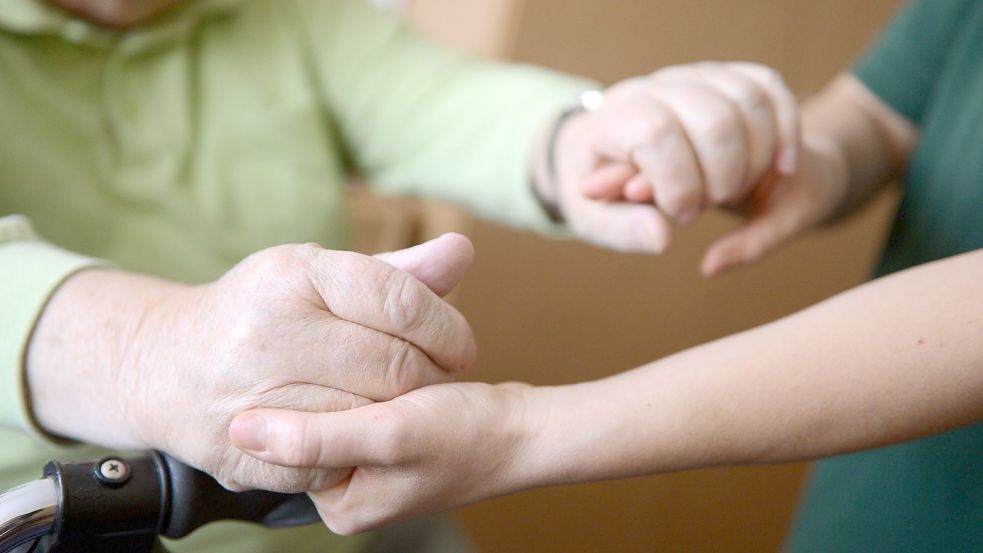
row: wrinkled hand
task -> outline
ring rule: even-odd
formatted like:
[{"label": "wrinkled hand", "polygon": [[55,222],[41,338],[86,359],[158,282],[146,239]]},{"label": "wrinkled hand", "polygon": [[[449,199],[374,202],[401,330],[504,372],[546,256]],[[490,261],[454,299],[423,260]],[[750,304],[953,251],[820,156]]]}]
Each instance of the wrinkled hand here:
[{"label": "wrinkled hand", "polygon": [[533,448],[527,448],[527,438],[535,433],[524,418],[527,393],[535,388],[519,384],[490,385],[477,383],[440,384],[420,389],[393,400],[336,413],[304,413],[286,410],[260,409],[243,413],[234,419],[229,431],[233,441],[247,453],[262,461],[288,467],[319,467],[323,469],[356,466],[350,478],[325,489],[309,493],[325,523],[336,533],[347,535],[383,526],[400,520],[444,510],[522,488],[524,457],[530,455]]},{"label": "wrinkled hand", "polygon": [[346,409],[396,397],[421,386],[451,380],[451,374],[472,364],[476,351],[473,336],[463,317],[437,296],[455,286],[474,256],[470,243],[460,235],[448,235],[418,247],[373,258],[355,253],[325,250],[315,245],[279,246],[252,255],[215,283],[185,290],[161,302],[146,314],[140,328],[140,344],[123,366],[130,368],[119,376],[120,397],[127,398],[129,419],[146,445],[169,452],[197,468],[205,470],[231,490],[258,487],[285,492],[325,487],[347,476],[347,470],[279,469],[243,455],[228,442],[228,425],[235,414],[253,407],[275,407],[318,412]]},{"label": "wrinkled hand", "polygon": [[[604,104],[598,111],[573,118],[562,131],[557,148],[559,187],[555,200],[574,232],[593,242],[622,251],[663,252],[669,245],[671,234],[670,221],[688,224],[710,207],[721,206],[740,209],[755,217],[782,212],[788,199],[805,200],[826,194],[824,189],[811,194],[784,192],[788,179],[799,176],[803,167],[797,102],[779,75],[769,68],[749,63],[700,63],[666,68],[647,76],[622,81],[605,92]],[[729,236],[709,250],[703,264],[704,273],[713,274],[739,262],[751,261],[783,240],[792,227],[788,220],[799,217],[785,214],[782,224],[757,225],[757,232]],[[829,202],[822,198],[814,211],[825,210]],[[810,176],[795,186],[814,186]],[[795,206],[796,211],[805,211],[805,206]]]}]

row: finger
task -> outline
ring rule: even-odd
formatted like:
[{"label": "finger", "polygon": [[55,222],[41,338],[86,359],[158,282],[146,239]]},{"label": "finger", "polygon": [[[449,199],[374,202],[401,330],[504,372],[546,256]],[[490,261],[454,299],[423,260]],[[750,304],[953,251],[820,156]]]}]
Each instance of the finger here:
[{"label": "finger", "polygon": [[[719,239],[708,249],[701,264],[701,273],[707,277],[716,276],[731,269],[756,262],[785,243],[798,233],[802,225],[800,214],[794,209],[767,209],[755,215],[743,226]],[[778,185],[778,179],[772,174],[760,187],[769,188]]]},{"label": "finger", "polygon": [[570,199],[569,206],[571,212],[570,223],[576,233],[588,242],[624,253],[650,253],[659,254],[667,249],[670,239],[670,227],[664,216],[652,205],[625,203],[609,203],[592,200],[578,196]]},{"label": "finger", "polygon": [[[422,350],[405,340],[341,319],[331,319],[313,323],[313,330],[306,342],[302,340],[293,359],[279,359],[285,374],[294,374],[297,380],[345,391],[376,401],[388,400],[423,386],[451,381],[453,376],[439,366]],[[331,341],[325,341],[322,336],[331,336]]]},{"label": "finger", "polygon": [[[393,336],[411,343],[428,355],[437,365],[446,370],[460,370],[472,364],[476,355],[476,345],[471,330],[463,316],[415,277],[380,260],[351,252],[323,250],[314,260],[311,278],[329,311],[340,318]],[[435,257],[441,248],[424,249],[421,263],[448,264],[460,263],[460,259],[450,261]]]},{"label": "finger", "polygon": [[751,63],[737,63],[731,65],[732,69],[755,80],[767,93],[775,110],[775,117],[779,131],[779,153],[777,157],[775,166],[781,175],[788,176],[793,175],[798,168],[799,154],[799,122],[798,105],[796,99],[779,73],[771,68]]},{"label": "finger", "polygon": [[600,200],[617,200],[622,198],[626,183],[637,174],[637,170],[631,163],[617,162],[608,162],[589,174],[580,184],[580,192],[590,198]]},{"label": "finger", "polygon": [[[666,83],[653,89],[653,96],[666,105],[679,120],[698,160],[709,201],[714,205],[724,204],[739,196],[747,173],[748,146],[747,137],[742,118],[733,103],[710,87],[703,85]],[[659,200],[659,181],[653,180],[656,186],[656,196]]]},{"label": "finger", "polygon": [[777,157],[778,131],[775,115],[776,110],[772,105],[769,95],[756,81],[745,75],[729,68],[728,64],[699,64],[696,68],[701,78],[719,93],[729,99],[737,108],[742,118],[748,142],[748,154],[747,173],[742,188],[742,195],[769,170]]},{"label": "finger", "polygon": [[645,179],[651,184],[656,205],[666,214],[682,223],[687,223],[695,219],[704,206],[707,193],[705,189],[704,173],[694,152],[692,144],[687,138],[682,127],[677,125],[679,131],[666,134],[658,139],[639,145],[632,154],[632,159],[636,163]]},{"label": "finger", "polygon": [[697,214],[703,205],[704,191],[703,176],[695,154],[682,126],[672,111],[666,105],[651,98],[642,98],[631,104],[611,109],[598,119],[596,149],[602,155],[634,164],[653,186],[655,202],[664,213],[676,219],[683,219]]},{"label": "finger", "polygon": [[385,252],[373,256],[414,276],[425,284],[439,296],[444,296],[456,287],[474,261],[474,247],[468,238],[458,233],[447,233],[437,238],[413,247],[393,252]]},{"label": "finger", "polygon": [[624,187],[624,195],[627,200],[638,203],[648,203],[654,201],[653,185],[644,174],[637,174],[630,179]]},{"label": "finger", "polygon": [[310,468],[340,468],[358,466],[382,466],[390,462],[381,443],[389,435],[388,413],[383,404],[374,404],[356,409],[326,413],[313,413],[276,409],[257,409],[240,413],[230,422],[229,437],[232,443],[246,454],[265,462],[285,467]]}]

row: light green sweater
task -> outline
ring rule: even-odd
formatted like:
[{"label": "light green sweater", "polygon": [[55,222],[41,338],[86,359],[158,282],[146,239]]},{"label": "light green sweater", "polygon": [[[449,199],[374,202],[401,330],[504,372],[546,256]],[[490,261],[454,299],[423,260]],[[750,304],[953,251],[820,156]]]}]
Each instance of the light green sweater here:
[{"label": "light green sweater", "polygon": [[[100,453],[90,448],[59,449],[32,425],[23,382],[23,357],[32,327],[53,289],[71,273],[104,259],[127,269],[188,281],[213,280],[250,252],[279,243],[315,241],[333,249],[346,245],[345,177],[356,171],[381,191],[449,199],[504,223],[544,229],[550,225],[529,191],[530,158],[537,134],[551,115],[593,84],[533,68],[478,62],[435,48],[407,31],[398,21],[355,0],[200,0],[142,28],[117,34],[69,17],[37,0],[4,0],[0,16],[0,306],[0,489],[37,477],[46,458],[84,459]],[[322,528],[276,532],[214,524],[174,547],[180,551],[353,551],[365,540],[336,538]]]}]

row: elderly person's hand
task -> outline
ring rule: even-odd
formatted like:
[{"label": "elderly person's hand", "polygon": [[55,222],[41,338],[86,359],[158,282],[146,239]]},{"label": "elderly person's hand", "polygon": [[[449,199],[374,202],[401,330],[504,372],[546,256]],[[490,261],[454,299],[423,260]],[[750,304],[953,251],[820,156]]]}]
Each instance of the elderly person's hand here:
[{"label": "elderly person's hand", "polygon": [[843,193],[841,183],[828,184],[815,160],[804,159],[799,130],[799,110],[793,95],[775,70],[749,63],[702,63],[664,68],[648,76],[622,81],[605,92],[603,105],[595,111],[573,116],[564,124],[556,140],[554,189],[541,184],[537,189],[546,200],[554,202],[574,232],[589,241],[623,251],[662,253],[670,244],[670,221],[685,224],[692,222],[707,208],[718,206],[741,209],[751,215],[754,223],[720,240],[707,253],[703,265],[704,274],[715,274],[729,267],[756,259],[830,213]]},{"label": "elderly person's hand", "polygon": [[421,386],[450,380],[452,373],[472,364],[476,351],[473,336],[464,318],[438,296],[454,287],[474,258],[471,244],[461,235],[447,235],[418,247],[373,258],[355,253],[325,250],[315,245],[282,246],[255,253],[214,283],[192,287],[119,271],[89,270],[72,277],[58,291],[43,314],[29,348],[28,373],[34,417],[46,431],[69,438],[120,448],[157,448],[213,475],[229,489],[262,488],[283,491],[318,490],[347,476],[347,471],[280,469],[246,457],[228,443],[228,424],[237,413],[253,407],[276,407],[318,412],[339,410],[390,399]]}]

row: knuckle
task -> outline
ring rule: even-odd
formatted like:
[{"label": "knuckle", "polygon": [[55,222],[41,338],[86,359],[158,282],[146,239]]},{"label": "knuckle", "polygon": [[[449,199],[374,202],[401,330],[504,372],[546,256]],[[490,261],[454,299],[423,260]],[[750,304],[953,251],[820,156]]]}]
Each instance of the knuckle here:
[{"label": "knuckle", "polygon": [[748,62],[738,64],[738,68],[743,68],[746,72],[755,76],[764,82],[772,86],[777,85],[785,88],[785,81],[780,72],[769,66],[761,64]]},{"label": "knuckle", "polygon": [[392,329],[399,333],[404,334],[412,333],[420,329],[425,323],[427,314],[425,308],[428,299],[422,284],[411,277],[407,274],[397,270],[391,270],[385,280],[385,287],[384,315]]},{"label": "knuckle", "polygon": [[251,267],[255,272],[270,274],[281,274],[294,268],[298,265],[301,259],[300,253],[307,247],[294,245],[283,245],[266,249],[259,252],[250,258],[252,260]]},{"label": "knuckle", "polygon": [[780,72],[773,68],[765,66],[760,66],[762,75],[765,80],[775,85],[785,88],[786,84],[784,79]]},{"label": "knuckle", "polygon": [[736,85],[731,93],[736,104],[746,111],[752,113],[765,112],[770,109],[768,98],[764,91],[758,87],[751,84]]},{"label": "knuckle", "polygon": [[389,362],[387,366],[386,378],[388,393],[386,397],[379,398],[383,401],[390,400],[415,388],[418,358],[414,347],[404,340],[393,339],[390,348]]},{"label": "knuckle", "polygon": [[705,117],[701,118],[697,125],[697,130],[710,145],[717,146],[732,143],[738,136],[739,124],[734,114],[728,111],[720,110],[708,112]]},{"label": "knuckle", "polygon": [[694,187],[684,186],[673,186],[664,188],[658,196],[658,204],[671,214],[678,215],[690,208],[699,205],[700,195],[700,191]]},{"label": "knuckle", "polygon": [[693,64],[675,64],[659,69],[652,74],[652,78],[655,80],[677,80],[688,79],[694,77],[696,73],[696,66]]},{"label": "knuckle", "polygon": [[390,417],[382,420],[373,435],[370,446],[375,452],[379,458],[386,460],[387,464],[394,465],[402,464],[409,456],[409,446],[411,442],[409,438],[409,429],[406,424],[397,418]]},{"label": "knuckle", "polygon": [[266,249],[256,253],[246,259],[230,272],[228,276],[234,276],[235,286],[243,291],[248,299],[269,298],[288,294],[294,289],[299,277],[309,274],[312,247],[304,245],[285,245]]},{"label": "knuckle", "polygon": [[320,440],[313,425],[303,423],[286,425],[278,429],[271,450],[276,452],[285,465],[295,467],[301,467],[313,464],[320,456]]},{"label": "knuckle", "polygon": [[306,467],[315,467],[322,457],[322,449],[324,446],[321,434],[315,424],[304,423],[299,431],[301,438],[299,441],[300,447],[297,449],[295,466]]},{"label": "knuckle", "polygon": [[675,124],[671,115],[663,110],[652,110],[643,118],[638,120],[634,126],[633,132],[636,143],[656,143],[668,137],[676,131]]}]

